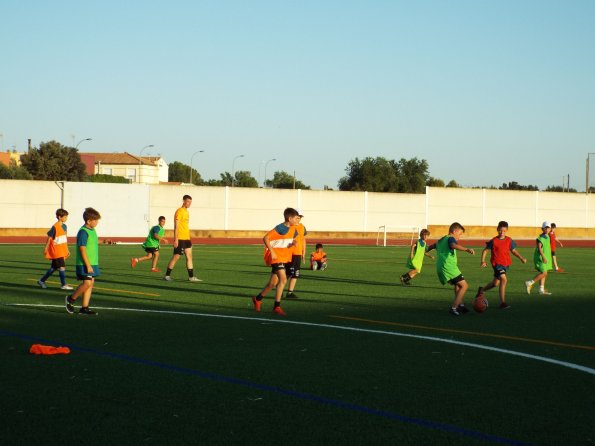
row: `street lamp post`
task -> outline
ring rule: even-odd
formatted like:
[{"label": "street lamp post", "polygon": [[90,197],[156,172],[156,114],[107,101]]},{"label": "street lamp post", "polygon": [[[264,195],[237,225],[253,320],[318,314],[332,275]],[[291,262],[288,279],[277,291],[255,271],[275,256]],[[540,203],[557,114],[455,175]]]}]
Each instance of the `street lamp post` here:
[{"label": "street lamp post", "polygon": [[138,180],[139,185],[141,181],[141,174],[142,158],[142,154],[145,149],[154,147],[155,146],[151,144],[146,146],[141,149],[139,157],[139,165]]},{"label": "street lamp post", "polygon": [[269,160],[265,163],[264,178],[263,187],[266,187],[267,175],[267,167],[270,162],[276,161],[276,159],[274,158]]},{"label": "street lamp post", "polygon": [[235,177],[235,163],[236,159],[245,157],[244,156],[243,154],[235,157],[232,162],[232,173],[231,186],[234,187]]},{"label": "street lamp post", "polygon": [[194,156],[198,154],[199,153],[203,153],[204,151],[205,150],[200,150],[196,152],[191,156],[190,170],[189,179],[189,183],[193,184],[192,183],[192,170],[193,160]]},{"label": "street lamp post", "polygon": [[76,144],[75,149],[78,149],[78,147],[82,142],[86,141],[90,141],[93,139],[91,138],[86,138],[81,140]]},{"label": "street lamp post", "polygon": [[586,163],[586,189],[585,191],[588,195],[589,191],[589,179],[590,159],[590,155],[595,155],[595,153],[593,152],[589,152],[587,156]]}]

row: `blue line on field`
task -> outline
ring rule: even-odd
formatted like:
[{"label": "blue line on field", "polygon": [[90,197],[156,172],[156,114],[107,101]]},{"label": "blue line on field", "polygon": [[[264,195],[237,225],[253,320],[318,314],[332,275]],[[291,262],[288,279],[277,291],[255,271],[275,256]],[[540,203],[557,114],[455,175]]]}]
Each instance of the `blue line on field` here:
[{"label": "blue line on field", "polygon": [[495,443],[519,446],[529,446],[531,444],[467,429],[456,426],[423,419],[410,417],[387,411],[381,410],[315,395],[252,382],[236,378],[168,364],[121,354],[57,342],[24,334],[16,333],[0,329],[0,335],[38,342],[68,347],[72,350],[98,355],[172,371],[192,376],[197,376],[214,381],[238,385],[245,387],[278,394],[337,407],[347,410],[364,413],[432,429],[461,435]]}]

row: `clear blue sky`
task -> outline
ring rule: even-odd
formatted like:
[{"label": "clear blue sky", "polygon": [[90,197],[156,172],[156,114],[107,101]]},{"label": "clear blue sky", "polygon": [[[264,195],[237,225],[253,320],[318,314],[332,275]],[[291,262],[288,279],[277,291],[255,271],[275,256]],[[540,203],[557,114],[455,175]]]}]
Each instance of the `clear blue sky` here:
[{"label": "clear blue sky", "polygon": [[256,179],[264,179],[264,161],[277,158],[268,164],[267,177],[277,170],[288,171],[313,188],[336,187],[349,162],[357,157],[416,158],[428,160],[431,176],[467,186],[488,186],[510,181],[541,186],[561,185],[563,176],[570,174],[570,186],[582,191],[585,186],[585,161],[588,152],[595,152],[595,0],[404,1],[372,0],[135,1],[39,1],[5,0],[0,4],[0,128],[2,148],[25,150],[27,137],[36,145],[54,139],[68,146],[90,136],[94,141],[81,143],[79,151],[128,151],[137,155],[146,144],[156,145],[143,154],[161,154],[167,162],[179,161],[189,165],[192,154],[202,149],[193,164],[205,179],[219,178],[219,172],[230,171],[236,155],[235,170],[249,170]]}]

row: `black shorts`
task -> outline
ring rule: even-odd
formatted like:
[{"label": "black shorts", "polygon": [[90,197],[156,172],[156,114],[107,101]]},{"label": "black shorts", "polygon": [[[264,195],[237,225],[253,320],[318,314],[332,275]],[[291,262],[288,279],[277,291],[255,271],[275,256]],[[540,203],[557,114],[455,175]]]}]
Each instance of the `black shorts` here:
[{"label": "black shorts", "polygon": [[271,264],[271,273],[275,275],[278,271],[282,270],[286,271],[286,274],[291,274],[292,268],[292,262],[287,262],[289,263],[275,263]]},{"label": "black shorts", "polygon": [[144,248],[145,252],[152,254],[153,254],[158,251],[159,251],[159,247],[146,247],[148,248]]},{"label": "black shorts", "polygon": [[556,256],[556,254],[555,250],[552,250],[551,252],[551,256]]},{"label": "black shorts", "polygon": [[179,255],[183,256],[185,251],[185,249],[189,249],[193,247],[192,246],[191,240],[178,240],[178,247],[174,249],[174,255]]},{"label": "black shorts", "polygon": [[51,262],[51,268],[56,270],[61,268],[65,267],[65,260],[62,256],[61,258],[52,259]]},{"label": "black shorts", "polygon": [[508,274],[507,273],[509,268],[505,266],[501,265],[497,265],[493,267],[494,274],[494,278],[498,279],[501,277],[500,276]]},{"label": "black shorts", "polygon": [[77,280],[85,281],[88,280],[93,280],[94,278],[93,276],[87,275],[78,275],[77,273]]},{"label": "black shorts", "polygon": [[300,276],[300,270],[302,258],[300,255],[293,255],[292,257],[291,268],[290,273],[292,278],[299,278]]},{"label": "black shorts", "polygon": [[462,273],[454,278],[448,281],[449,284],[454,285],[455,285],[460,282],[465,280],[465,279]]}]

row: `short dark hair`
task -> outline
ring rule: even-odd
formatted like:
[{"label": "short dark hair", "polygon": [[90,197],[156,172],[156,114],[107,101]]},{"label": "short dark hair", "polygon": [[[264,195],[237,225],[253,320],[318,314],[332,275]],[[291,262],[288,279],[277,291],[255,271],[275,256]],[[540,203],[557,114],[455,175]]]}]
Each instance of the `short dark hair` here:
[{"label": "short dark hair", "polygon": [[430,231],[429,230],[424,228],[424,229],[421,230],[419,234],[420,238],[423,238],[424,234],[425,235],[429,236],[430,235]]},{"label": "short dark hair", "polygon": [[455,230],[459,229],[463,231],[461,232],[465,232],[465,229],[463,225],[457,222],[455,222],[451,224],[449,228],[449,233],[451,233]]},{"label": "short dark hair", "polygon": [[62,208],[60,208],[56,210],[56,218],[60,218],[69,215],[68,211]]},{"label": "short dark hair", "polygon": [[551,228],[552,230],[556,228],[556,224],[552,222],[551,224]]},{"label": "short dark hair", "polygon": [[315,249],[323,248],[323,244],[322,243],[318,243],[315,245]]},{"label": "short dark hair", "polygon": [[166,220],[165,216],[159,216],[158,221],[165,220]]},{"label": "short dark hair", "polygon": [[187,200],[188,199],[192,200],[192,197],[191,196],[186,194],[186,195],[183,196],[183,200]]},{"label": "short dark hair", "polygon": [[508,222],[504,221],[500,221],[498,224],[497,229],[503,228],[507,228],[508,230],[509,224],[508,226]]},{"label": "short dark hair", "polygon": [[298,211],[296,209],[289,207],[285,209],[283,214],[284,216],[285,221],[288,221],[289,218],[294,217],[299,215]]},{"label": "short dark hair", "polygon": [[92,207],[89,207],[84,210],[83,217],[84,221],[86,222],[90,220],[92,221],[95,220],[99,220],[101,217],[100,213]]}]

